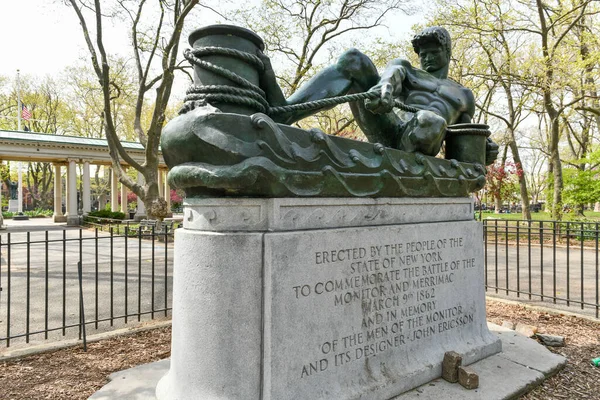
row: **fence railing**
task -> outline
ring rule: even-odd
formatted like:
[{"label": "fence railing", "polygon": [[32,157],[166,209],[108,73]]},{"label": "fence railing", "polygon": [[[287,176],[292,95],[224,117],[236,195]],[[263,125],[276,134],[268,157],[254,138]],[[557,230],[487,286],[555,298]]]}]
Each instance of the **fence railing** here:
[{"label": "fence railing", "polygon": [[112,227],[107,233],[97,229],[78,229],[72,230],[4,233],[0,238],[0,346],[6,347],[37,340],[72,338],[82,338],[84,322],[88,333],[96,333],[159,317],[169,317],[171,308],[172,261],[173,231],[164,226],[159,232],[153,225],[147,229],[131,229],[127,226],[122,226],[117,233]]},{"label": "fence railing", "polygon": [[485,283],[488,293],[542,301],[569,307],[573,306],[591,312],[598,319],[600,313],[599,290],[599,222],[530,221],[484,220],[485,264]]},{"label": "fence railing", "polygon": [[[152,319],[170,317],[172,295],[173,231],[169,226],[145,226],[135,228],[126,225],[104,232],[97,228],[53,231],[4,233],[0,238],[0,346],[6,347],[41,340],[60,340],[64,338],[82,338],[86,333],[97,333]],[[530,301],[541,301],[584,310],[599,318],[599,223],[573,222],[484,220],[485,284],[487,293]]]},{"label": "fence railing", "polygon": [[128,229],[129,234],[134,234],[140,229],[145,232],[150,231],[153,226],[158,234],[165,230],[172,231],[182,225],[182,219],[167,219],[160,222],[156,220],[147,220],[145,219],[140,221],[130,220],[123,220],[92,216],[87,215],[82,218],[81,225],[90,228],[97,228],[101,231],[110,231],[111,228],[117,235],[125,232],[125,229]]}]

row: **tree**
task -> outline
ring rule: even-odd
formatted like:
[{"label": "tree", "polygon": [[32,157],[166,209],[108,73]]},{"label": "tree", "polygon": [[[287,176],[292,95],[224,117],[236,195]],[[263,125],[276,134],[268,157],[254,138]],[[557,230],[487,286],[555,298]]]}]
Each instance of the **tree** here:
[{"label": "tree", "polygon": [[581,0],[568,5],[562,2],[553,3],[534,0],[539,24],[535,33],[539,35],[542,55],[540,64],[541,68],[540,82],[539,87],[542,93],[544,109],[548,117],[550,136],[549,146],[548,150],[550,155],[550,171],[552,175],[552,187],[553,193],[551,210],[553,219],[561,220],[563,208],[562,194],[564,182],[563,177],[562,163],[559,152],[561,125],[561,116],[567,108],[580,102],[583,97],[572,97],[566,101],[564,97],[557,97],[555,93],[556,88],[565,86],[565,81],[560,78],[565,78],[567,74],[559,74],[565,63],[560,64],[561,60],[567,60],[571,57],[565,57],[565,52],[569,52],[571,48],[565,49],[564,44],[568,35],[572,34],[577,26],[584,20],[587,14],[587,8],[591,2]]},{"label": "tree", "polygon": [[[589,153],[589,158],[580,160],[578,164],[589,166],[589,168],[565,168],[564,173],[564,178],[565,182],[563,196],[566,202],[573,205],[586,204],[600,202],[600,171],[597,170],[600,163],[600,149]],[[583,217],[583,206],[578,212]]]},{"label": "tree", "polygon": [[[99,84],[95,71],[88,64],[69,66],[65,71],[65,89],[68,100],[68,113],[71,117],[64,123],[64,128],[67,134],[95,138],[100,138],[104,136],[104,101],[102,88]],[[135,77],[136,73],[128,59],[122,56],[109,56],[109,62],[112,72],[111,78],[113,87],[119,88],[111,94],[110,102],[116,133],[120,140],[135,141],[135,134],[133,128],[133,119],[136,89]]]},{"label": "tree", "polygon": [[[30,121],[22,121],[22,125],[33,132],[50,133],[64,133],[63,127],[69,119],[67,111],[67,102],[65,97],[62,83],[51,77],[46,77],[41,80],[30,77],[23,77],[20,87],[21,101],[27,106],[32,115]],[[33,207],[38,208],[50,209],[53,201],[53,169],[51,163],[36,162],[27,164],[27,168],[25,168],[24,183],[31,198]],[[16,88],[12,87],[6,99],[8,106],[6,111],[11,114],[9,118],[5,120],[1,126],[6,129],[17,129],[17,114],[18,102]]]},{"label": "tree", "polygon": [[[278,81],[286,97],[290,95],[325,65],[329,64],[342,53],[344,47],[351,47],[348,43],[371,30],[382,26],[394,12],[410,13],[409,0],[337,0],[325,1],[303,0],[263,0],[259,6],[237,10],[235,19],[256,32],[262,37],[265,43],[266,52],[277,59],[276,69]],[[319,127],[330,134],[359,130],[348,107],[338,107],[338,109],[320,112],[296,124],[301,127]],[[271,18],[263,18],[267,14]]]},{"label": "tree", "polygon": [[[494,100],[489,103],[485,101],[478,104],[484,112],[497,117],[504,115],[509,137],[508,143],[515,159],[520,159],[516,123],[524,118],[528,108],[539,120],[539,125],[547,134],[543,141],[549,162],[548,169],[551,180],[547,186],[551,192],[547,198],[551,200],[551,210],[555,219],[561,219],[563,182],[561,151],[565,133],[564,122],[566,114],[581,105],[584,99],[595,96],[589,88],[591,62],[598,59],[597,55],[592,55],[593,34],[582,35],[582,31],[591,30],[588,20],[598,13],[598,6],[589,0],[559,1],[523,0],[500,1],[494,0],[457,0],[452,3],[440,0],[438,22],[450,25],[457,41],[466,41],[471,44],[466,46],[468,57],[458,54],[460,61],[469,65],[466,72],[499,83],[495,85],[486,83],[492,93],[483,96],[482,100]],[[477,62],[478,55],[472,53],[472,47],[479,47],[481,55],[486,55],[485,65]],[[521,185],[522,201],[525,205],[526,182],[523,174]],[[585,91],[579,81],[582,75],[586,78]],[[499,108],[497,104],[507,104],[504,108]],[[522,102],[524,93],[526,101]]]},{"label": "tree", "polygon": [[516,194],[518,190],[517,185],[518,176],[524,172],[519,165],[509,161],[508,162],[496,161],[495,163],[488,166],[487,169],[487,179],[485,189],[487,193],[491,194],[494,199],[495,207],[495,213],[500,213],[504,202],[507,201],[511,202],[516,198]]},{"label": "tree", "polygon": [[[135,2],[124,0],[105,1],[95,0],[65,0],[74,11],[81,25],[82,31],[90,56],[90,62],[98,79],[102,92],[102,115],[105,135],[108,143],[113,168],[120,182],[126,186],[143,201],[150,217],[160,219],[167,215],[166,201],[159,196],[158,179],[158,153],[161,131],[166,119],[166,112],[176,69],[180,68],[178,64],[179,44],[185,21],[200,0],[158,0],[152,1],[142,0]],[[121,90],[115,79],[115,69],[111,64],[104,37],[104,22],[109,18],[120,18],[124,15],[120,22],[128,23],[130,34],[131,48],[136,70],[136,86],[134,106],[133,131],[145,149],[145,161],[140,164],[132,158],[121,144],[118,133],[118,125],[111,101]],[[141,173],[145,179],[145,183],[139,183],[126,174],[121,165],[122,160]],[[149,107],[152,109],[151,117],[145,127],[143,121],[144,111]],[[150,106],[146,100],[153,89],[155,93],[154,100]]]},{"label": "tree", "polygon": [[[331,46],[336,44],[342,36],[349,39],[353,33],[364,32],[382,25],[385,21],[387,15],[399,10],[404,12],[408,11],[407,0],[339,0],[325,1],[303,0],[265,0],[256,8],[239,10],[237,20],[242,20],[263,38],[268,51],[284,57],[284,63],[291,69],[284,69],[286,73],[278,75],[284,93],[290,94],[297,90],[302,83],[312,76],[320,63],[329,63],[335,55],[330,52],[326,58],[321,57],[323,51],[332,50]],[[270,14],[268,19],[263,17]]]},{"label": "tree", "polygon": [[[529,75],[531,64],[522,61],[526,58],[526,50],[523,45],[527,40],[527,33],[514,28],[513,22],[517,13],[512,7],[506,7],[506,1],[494,0],[475,0],[468,2],[461,1],[439,8],[434,23],[441,23],[445,21],[455,40],[453,54],[456,60],[453,72],[458,71],[454,76],[470,79],[469,83],[463,82],[468,87],[472,87],[477,96],[477,105],[482,114],[504,125],[507,136],[507,142],[516,165],[523,165],[517,142],[517,133],[521,124],[529,115],[527,108],[532,95],[530,86],[524,85],[521,77]],[[523,215],[523,219],[531,219],[529,208],[529,197],[525,173],[518,175]],[[470,3],[470,7],[460,7],[465,3]]]},{"label": "tree", "polygon": [[[583,188],[589,186],[583,183],[588,177],[593,177],[595,173],[587,170],[588,168],[597,169],[597,163],[588,162],[594,139],[594,132],[597,133],[600,128],[600,116],[594,111],[600,108],[600,99],[598,95],[597,69],[600,52],[600,44],[596,38],[598,33],[589,19],[584,16],[576,27],[572,44],[579,49],[581,71],[579,80],[575,82],[579,85],[572,87],[577,96],[582,98],[580,105],[563,117],[563,127],[565,127],[568,146],[571,156],[564,161],[570,166],[579,171],[566,170],[564,199],[571,202],[579,215],[583,216],[584,204],[587,196],[570,196],[574,177],[578,182],[575,186]],[[578,203],[573,203],[577,198],[583,201]],[[593,184],[589,191],[594,192]]]},{"label": "tree", "polygon": [[27,189],[32,199],[32,204],[33,208],[52,209],[52,205],[54,200],[52,191],[53,187],[53,181],[54,173],[51,163],[43,163],[39,162],[33,163],[29,162],[27,166],[25,178]]}]

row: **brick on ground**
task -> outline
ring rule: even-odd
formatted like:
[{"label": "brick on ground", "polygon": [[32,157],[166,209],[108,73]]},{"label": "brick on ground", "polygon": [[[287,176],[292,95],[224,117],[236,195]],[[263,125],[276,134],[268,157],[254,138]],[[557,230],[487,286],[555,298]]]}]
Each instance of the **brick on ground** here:
[{"label": "brick on ground", "polygon": [[454,383],[458,381],[458,370],[462,363],[462,357],[458,352],[450,351],[445,353],[442,365],[442,378],[450,383]]}]

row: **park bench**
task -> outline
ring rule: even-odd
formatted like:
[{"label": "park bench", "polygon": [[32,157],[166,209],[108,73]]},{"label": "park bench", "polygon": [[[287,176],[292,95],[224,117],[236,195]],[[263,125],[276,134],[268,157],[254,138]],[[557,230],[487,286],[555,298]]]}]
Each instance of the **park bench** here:
[{"label": "park bench", "polygon": [[163,233],[166,231],[171,233],[177,228],[181,226],[181,221],[177,220],[164,220],[159,224],[157,220],[144,219],[140,221],[139,227],[141,234],[148,233],[152,233],[153,230],[155,234],[156,233]]},{"label": "park bench", "polygon": [[139,226],[139,230],[142,234],[147,233],[157,232],[157,226],[158,222],[159,221],[155,220],[144,219],[140,221]]}]

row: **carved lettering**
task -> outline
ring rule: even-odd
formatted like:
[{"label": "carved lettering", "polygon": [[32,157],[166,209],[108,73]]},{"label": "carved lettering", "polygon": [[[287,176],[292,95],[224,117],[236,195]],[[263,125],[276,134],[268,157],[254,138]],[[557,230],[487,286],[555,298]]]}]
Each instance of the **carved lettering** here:
[{"label": "carved lettering", "polygon": [[332,307],[357,307],[363,317],[350,330],[321,343],[321,354],[308,354],[300,369],[300,377],[305,379],[333,368],[342,368],[349,363],[381,354],[410,343],[425,340],[474,322],[473,312],[466,312],[463,304],[446,304],[439,294],[439,290],[454,283],[463,272],[477,265],[475,258],[455,259],[447,253],[465,245],[464,237],[449,237],[445,238],[409,241],[401,243],[368,243],[360,247],[320,250],[315,252],[315,265],[332,270],[331,279],[300,282],[292,286],[292,296],[297,301],[313,301],[324,302]]}]

